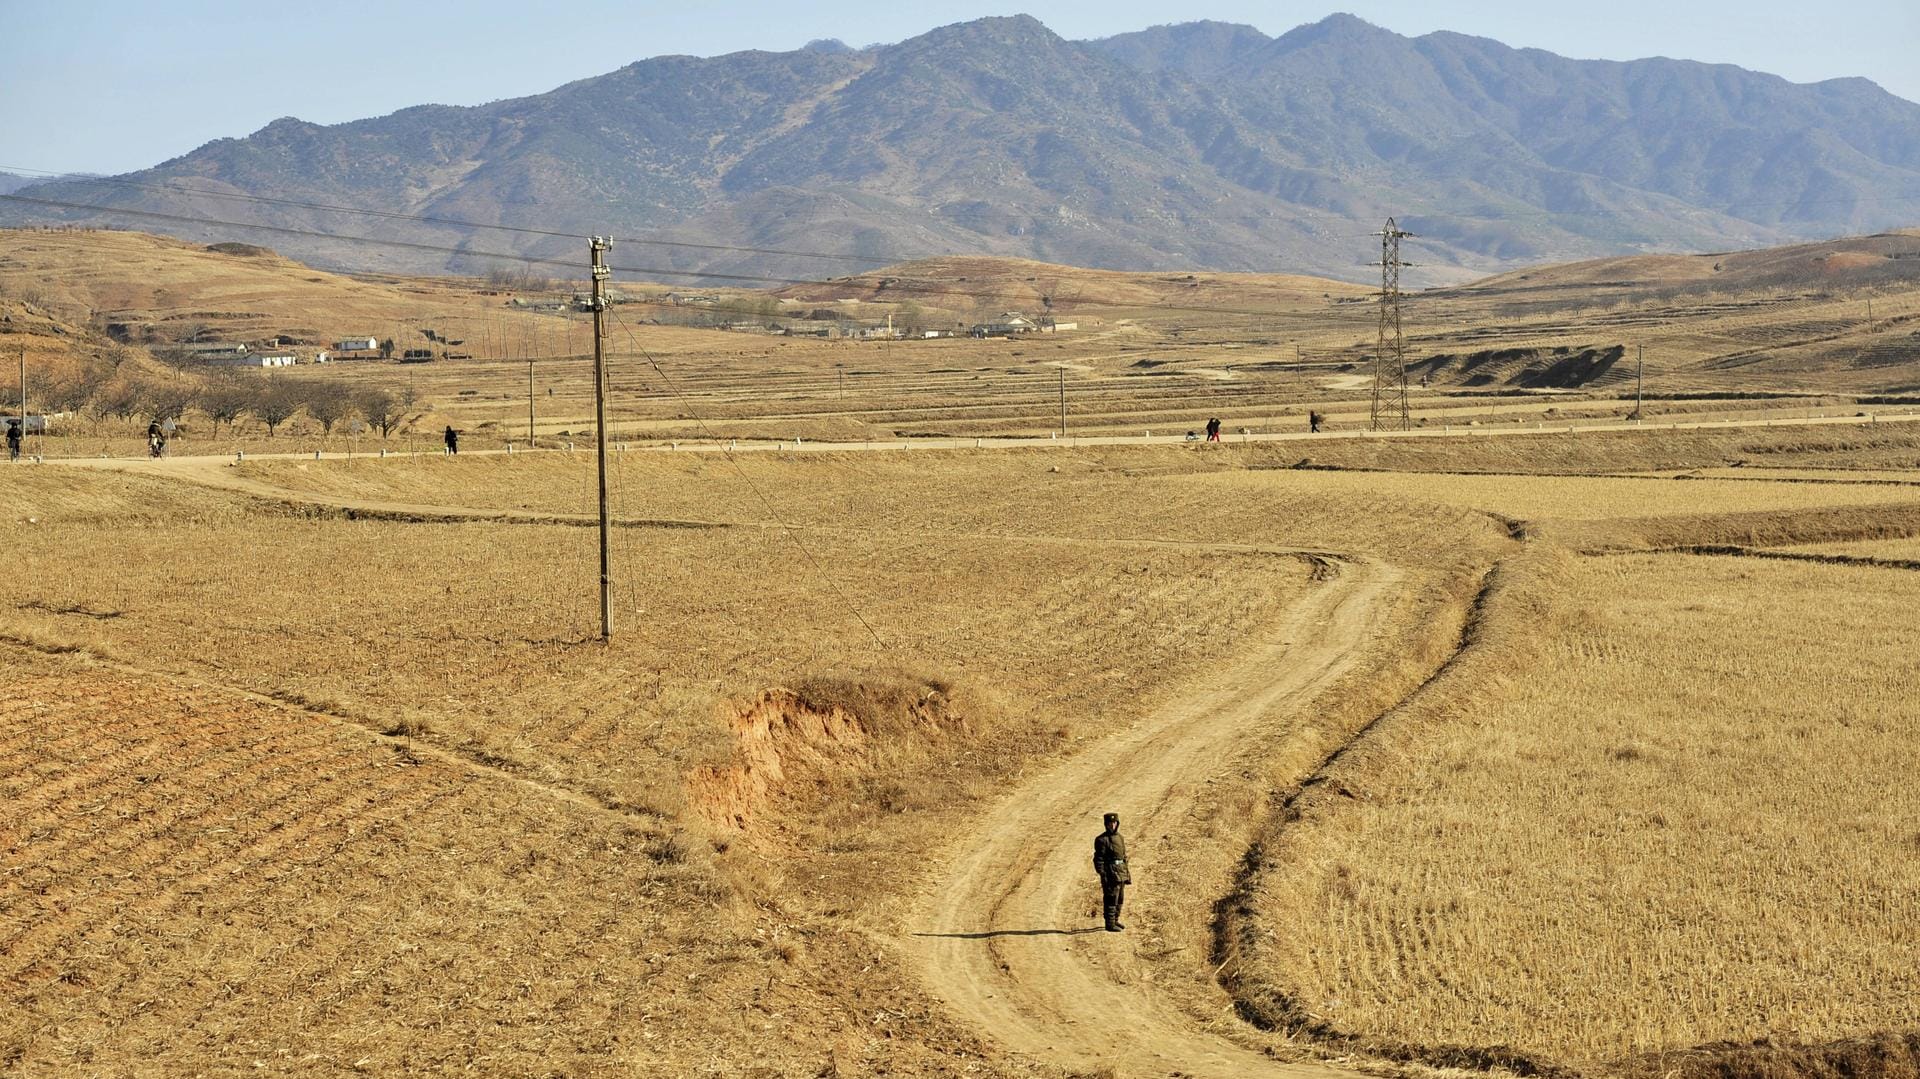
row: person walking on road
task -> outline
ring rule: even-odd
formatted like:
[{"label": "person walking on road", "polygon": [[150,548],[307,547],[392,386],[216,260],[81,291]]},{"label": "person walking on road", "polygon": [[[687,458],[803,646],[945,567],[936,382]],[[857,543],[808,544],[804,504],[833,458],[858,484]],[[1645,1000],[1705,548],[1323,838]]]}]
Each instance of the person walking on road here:
[{"label": "person walking on road", "polygon": [[1119,816],[1110,812],[1104,815],[1104,831],[1094,838],[1093,864],[1102,886],[1105,929],[1110,932],[1119,932],[1125,927],[1119,920],[1124,900],[1125,887],[1131,883],[1124,840],[1119,831]]},{"label": "person walking on road", "polygon": [[1309,411],[1309,417],[1310,433],[1318,433],[1322,430],[1323,416],[1316,411]]},{"label": "person walking on road", "polygon": [[20,458],[23,433],[22,422],[18,419],[11,419],[8,424],[6,439],[10,461],[16,461]]},{"label": "person walking on road", "polygon": [[447,454],[458,455],[458,432],[449,424],[445,430],[444,439]]},{"label": "person walking on road", "polygon": [[1209,419],[1206,425],[1206,441],[1213,442],[1217,442],[1221,441],[1220,434],[1222,423],[1221,419],[1216,417]]}]

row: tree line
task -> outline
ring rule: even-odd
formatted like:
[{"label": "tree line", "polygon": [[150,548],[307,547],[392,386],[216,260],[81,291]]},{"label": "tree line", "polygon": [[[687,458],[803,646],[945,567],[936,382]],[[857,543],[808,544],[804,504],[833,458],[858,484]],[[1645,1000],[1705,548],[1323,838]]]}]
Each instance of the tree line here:
[{"label": "tree line", "polygon": [[272,438],[281,426],[304,412],[328,436],[343,422],[357,417],[385,438],[400,426],[417,401],[412,387],[363,386],[351,387],[332,382],[293,380],[240,372],[227,372],[194,379],[140,374],[103,381],[81,378],[42,388],[36,397],[48,411],[131,421],[179,422],[192,411],[204,416],[216,435],[223,426],[231,429],[249,416],[264,425]]}]

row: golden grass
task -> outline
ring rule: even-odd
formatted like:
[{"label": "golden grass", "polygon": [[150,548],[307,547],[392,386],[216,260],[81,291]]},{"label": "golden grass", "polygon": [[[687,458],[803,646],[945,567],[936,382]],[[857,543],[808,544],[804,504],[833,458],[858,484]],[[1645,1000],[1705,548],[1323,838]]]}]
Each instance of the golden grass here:
[{"label": "golden grass", "polygon": [[[812,1074],[827,1061],[932,1075],[978,1063],[988,1075],[1011,1069],[934,1013],[862,927],[887,924],[893,891],[958,817],[1027,765],[1126,722],[1178,680],[1238,653],[1248,632],[1309,586],[1310,565],[1278,554],[1047,537],[1100,527],[1124,476],[1049,473],[1037,458],[957,477],[985,501],[947,518],[948,474],[931,464],[766,460],[754,478],[828,528],[804,533],[810,559],[779,529],[624,529],[617,535],[618,635],[610,649],[593,643],[593,531],[570,526],[406,523],[305,514],[169,481],[60,468],[0,470],[0,577],[16,583],[0,663],[38,706],[9,711],[0,776],[12,805],[34,804],[0,846],[54,897],[0,882],[0,932],[38,934],[5,992],[0,1053],[31,1070],[79,1074],[143,1064],[177,1072],[263,1065],[281,1071],[592,1068]],[[689,775],[736,759],[725,713],[773,686],[871,711],[907,700],[894,688],[932,678],[966,705],[966,730],[926,733],[872,719],[872,751],[790,764],[790,783],[748,844],[687,805]],[[562,472],[435,460],[443,492],[532,499]],[[646,480],[674,504],[746,514],[751,494],[666,459]],[[941,522],[1004,532],[1003,538],[939,534]],[[1207,520],[1151,521],[1210,540]],[[46,902],[65,904],[55,929],[37,931]],[[849,613],[856,608],[885,638],[877,646]]]},{"label": "golden grass", "polygon": [[1719,478],[1765,480],[1769,479],[1836,484],[1848,483],[1863,484],[1900,484],[1920,486],[1920,469],[1820,468],[1741,467],[1700,469],[1696,474],[1704,478]]},{"label": "golden grass", "polygon": [[1346,1030],[1416,1044],[1506,1045],[1584,1066],[1721,1039],[1834,1037],[1911,1024],[1920,946],[1915,928],[1920,807],[1903,765],[1920,716],[1911,697],[1912,608],[1920,581],[1905,572],[1670,556],[1562,562],[1553,587],[1560,615],[1537,627],[1530,666],[1508,671],[1503,693],[1490,697],[1467,690],[1400,752],[1379,758],[1363,799],[1336,806],[1271,879],[1266,916],[1287,927],[1278,973],[1302,1010]]},{"label": "golden grass", "polygon": [[1920,560],[1920,535],[1901,538],[1873,539],[1856,539],[1833,542],[1793,545],[1781,548],[1786,551],[1852,557],[1897,560]]},{"label": "golden grass", "polygon": [[1206,479],[1227,498],[1244,491],[1291,490],[1332,496],[1353,493],[1491,512],[1514,518],[1575,521],[1811,509],[1834,507],[1920,504],[1920,488],[1871,485],[1819,485],[1789,482],[1767,483],[1733,481],[1559,476],[1428,476],[1393,473],[1352,473],[1309,471],[1280,471],[1256,473],[1223,473]]},{"label": "golden grass", "polygon": [[[164,465],[154,476],[0,468],[0,577],[12,585],[0,672],[25,704],[0,719],[0,959],[0,1066],[36,1073],[405,1070],[1027,1074],[939,1015],[880,944],[926,860],[1009,782],[1157,706],[1178,684],[1235,661],[1256,629],[1312,585],[1295,547],[1380,558],[1405,575],[1389,629],[1326,707],[1274,740],[1282,787],[1442,661],[1472,581],[1506,557],[1477,645],[1381,726],[1407,746],[1356,744],[1320,790],[1333,808],[1271,844],[1253,929],[1280,931],[1221,976],[1291,994],[1306,1011],[1381,1042],[1512,1044],[1584,1065],[1718,1037],[1831,1036],[1911,1022],[1916,804],[1903,790],[1913,578],[1898,573],[1741,559],[1557,559],[1548,547],[1808,542],[1850,553],[1907,551],[1920,524],[1920,487],[1804,481],[1901,478],[1920,465],[1920,424],[1461,439],[857,454],[621,454],[614,464],[617,639],[596,645],[594,532],[559,523],[445,522],[453,509],[584,516],[594,507],[588,454],[445,459],[432,452],[445,422],[478,447],[522,439],[529,354],[542,440],[588,442],[583,320],[507,313],[468,282],[352,279],[130,234],[0,234],[0,286],[71,322],[86,312],[228,334],[394,332],[432,324],[483,342],[474,362],[297,369],[286,377],[414,387],[417,458]],[[818,343],[646,325],[652,308],[622,307],[613,338],[614,421],[631,438],[889,438],[898,433],[1042,433],[1054,426],[1061,369],[1075,432],[1301,427],[1311,406],[1348,432],[1362,421],[1375,311],[1301,279],[1100,275],[997,262],[922,266],[931,277],[977,276],[1011,307],[1047,272],[1086,330],[1021,342]],[[1414,353],[1647,341],[1651,390],[1793,390],[1804,398],[1660,402],[1664,415],[1782,417],[1851,406],[1816,395],[1880,387],[1899,374],[1851,357],[1896,354],[1906,323],[1863,326],[1841,284],[1817,296],[1734,271],[1708,293],[1697,260],[1657,260],[1628,288],[1613,266],[1410,299]],[[1143,968],[1196,987],[1176,999],[1218,1010],[1200,929],[1266,787],[1252,775],[1224,782],[1198,848],[1158,870],[1193,954]],[[1439,385],[1415,403],[1429,425],[1619,415],[1618,378],[1597,394],[1490,398]],[[702,800],[771,745],[783,772],[744,832]],[[273,441],[191,420],[176,451],[313,449],[319,437],[299,420]],[[105,421],[50,451],[134,453],[139,436]],[[759,745],[729,723],[767,701],[793,722]],[[1885,285],[1874,300],[1880,318],[1920,315],[1920,290]],[[838,710],[859,725],[858,740],[806,739],[806,724]],[[55,360],[59,334],[42,313],[28,333]],[[1707,480],[1595,475],[1726,468]],[[1257,306],[1258,317],[1153,306]]]},{"label": "golden grass", "polygon": [[[623,529],[616,537],[619,635],[611,652],[582,644],[596,633],[594,534],[589,528],[426,524],[209,514],[177,522],[142,520],[122,544],[94,544],[99,516],[55,512],[11,538],[0,565],[22,587],[16,631],[56,641],[78,631],[113,655],[325,704],[382,730],[413,723],[453,743],[577,785],[611,801],[674,811],[679,772],[715,749],[718,701],[822,671],[897,667],[998,685],[1019,699],[1019,719],[1052,715],[1051,727],[1123,704],[1165,677],[1235,648],[1241,625],[1261,620],[1307,577],[1302,562],[1281,557],[889,535],[882,544],[858,533],[811,533],[802,549],[778,529]],[[73,610],[117,611],[109,620],[60,613]],[[871,640],[856,615],[879,631],[884,647]],[[79,486],[120,481],[86,476]]]}]

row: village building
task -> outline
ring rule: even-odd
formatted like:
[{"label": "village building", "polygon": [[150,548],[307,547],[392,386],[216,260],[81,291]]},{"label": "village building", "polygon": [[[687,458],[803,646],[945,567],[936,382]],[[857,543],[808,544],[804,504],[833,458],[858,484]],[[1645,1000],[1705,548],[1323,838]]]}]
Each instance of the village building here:
[{"label": "village building", "polygon": [[293,366],[296,362],[296,354],[289,352],[251,352],[238,355],[211,355],[203,358],[203,364],[210,366],[256,367],[264,368]]},{"label": "village building", "polygon": [[989,322],[974,325],[969,333],[976,338],[997,337],[1011,337],[1039,331],[1039,324],[1017,312],[1005,312]]}]

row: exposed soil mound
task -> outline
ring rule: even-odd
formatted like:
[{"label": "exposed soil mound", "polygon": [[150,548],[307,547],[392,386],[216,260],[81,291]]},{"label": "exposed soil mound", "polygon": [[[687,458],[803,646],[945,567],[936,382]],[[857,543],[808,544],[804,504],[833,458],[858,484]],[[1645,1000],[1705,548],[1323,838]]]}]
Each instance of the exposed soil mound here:
[{"label": "exposed soil mound", "polygon": [[237,242],[222,242],[209,245],[205,248],[208,252],[243,257],[275,257],[275,252],[268,248]]},{"label": "exposed soil mound", "polygon": [[952,698],[949,684],[924,680],[859,681],[820,677],[789,687],[768,688],[753,698],[723,703],[721,718],[735,738],[731,759],[723,764],[697,767],[688,775],[689,801],[716,828],[742,832],[773,804],[784,801],[805,804],[825,797],[843,782],[884,768],[904,752],[914,753],[948,737],[973,733],[972,722]]},{"label": "exposed soil mound", "polygon": [[1624,345],[1614,345],[1604,348],[1517,348],[1486,350],[1462,355],[1443,354],[1412,366],[1411,370],[1428,378],[1456,379],[1468,386],[1497,386],[1525,389],[1567,389],[1585,386],[1604,378],[1625,355]]}]

